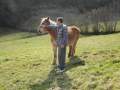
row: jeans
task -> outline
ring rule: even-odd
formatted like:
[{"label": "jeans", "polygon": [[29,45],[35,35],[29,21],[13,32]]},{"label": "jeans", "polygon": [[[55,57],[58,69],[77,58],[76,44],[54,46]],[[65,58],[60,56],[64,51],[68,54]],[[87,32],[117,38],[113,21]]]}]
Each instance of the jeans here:
[{"label": "jeans", "polygon": [[65,66],[66,53],[66,46],[62,48],[60,47],[58,47],[58,65],[59,69],[64,70]]}]

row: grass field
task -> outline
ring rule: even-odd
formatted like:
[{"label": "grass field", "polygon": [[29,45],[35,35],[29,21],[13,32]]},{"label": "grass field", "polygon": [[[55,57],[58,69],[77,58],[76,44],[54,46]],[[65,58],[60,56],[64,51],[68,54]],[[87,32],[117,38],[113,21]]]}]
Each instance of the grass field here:
[{"label": "grass field", "polygon": [[13,33],[3,36],[0,37],[0,90],[120,90],[120,33],[115,34],[92,36],[84,37],[80,37],[79,41],[77,45],[75,61],[76,63],[79,58],[82,62],[78,64],[70,64],[68,58],[66,62],[67,63],[66,72],[62,75],[57,75],[54,71],[55,67],[51,65],[53,56],[52,55],[52,50],[48,35],[39,36],[35,36],[34,34],[22,32],[18,32],[20,33]]}]

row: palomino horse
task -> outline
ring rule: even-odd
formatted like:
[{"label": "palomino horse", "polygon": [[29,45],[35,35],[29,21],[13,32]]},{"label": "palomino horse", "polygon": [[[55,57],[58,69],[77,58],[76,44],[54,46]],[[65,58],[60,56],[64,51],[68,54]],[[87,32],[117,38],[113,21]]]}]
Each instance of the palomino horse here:
[{"label": "palomino horse", "polygon": [[[40,25],[38,29],[39,32],[46,32],[50,35],[51,39],[51,41],[53,48],[54,55],[53,64],[54,66],[56,64],[57,56],[57,51],[56,38],[57,38],[56,31],[58,30],[51,30],[50,28],[44,27],[40,27],[43,25],[54,25],[57,23],[53,21],[48,17],[46,18],[42,18],[41,21]],[[74,26],[69,26],[67,27],[68,37],[68,44],[67,44],[69,47],[69,52],[68,57],[71,59],[69,60],[73,60],[73,59],[75,52],[77,42],[79,38],[80,33],[80,29],[78,27]]]}]

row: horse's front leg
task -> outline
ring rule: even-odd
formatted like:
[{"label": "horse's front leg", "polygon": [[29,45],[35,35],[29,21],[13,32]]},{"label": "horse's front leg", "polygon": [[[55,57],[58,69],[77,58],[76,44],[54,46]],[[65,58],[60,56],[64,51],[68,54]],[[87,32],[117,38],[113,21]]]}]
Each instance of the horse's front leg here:
[{"label": "horse's front leg", "polygon": [[54,53],[53,63],[51,64],[56,65],[57,59],[57,47],[55,46],[53,46],[53,55]]}]

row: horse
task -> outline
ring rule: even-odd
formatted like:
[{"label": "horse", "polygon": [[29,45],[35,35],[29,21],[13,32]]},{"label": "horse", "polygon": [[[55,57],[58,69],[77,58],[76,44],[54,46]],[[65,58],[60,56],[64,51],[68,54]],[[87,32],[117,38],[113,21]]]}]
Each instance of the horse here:
[{"label": "horse", "polygon": [[[51,41],[53,49],[54,56],[53,63],[51,64],[56,65],[57,59],[57,48],[56,41],[57,37],[56,32],[58,30],[51,30],[50,28],[44,27],[40,27],[43,25],[56,25],[56,22],[50,19],[50,17],[43,17],[45,18],[41,18],[41,20],[40,24],[38,28],[38,32],[45,32],[49,34],[51,38]],[[77,42],[78,42],[80,34],[80,29],[76,26],[67,26],[68,38],[67,46],[69,46],[69,48],[68,59],[69,57],[72,62],[74,60],[74,56]]]}]

